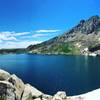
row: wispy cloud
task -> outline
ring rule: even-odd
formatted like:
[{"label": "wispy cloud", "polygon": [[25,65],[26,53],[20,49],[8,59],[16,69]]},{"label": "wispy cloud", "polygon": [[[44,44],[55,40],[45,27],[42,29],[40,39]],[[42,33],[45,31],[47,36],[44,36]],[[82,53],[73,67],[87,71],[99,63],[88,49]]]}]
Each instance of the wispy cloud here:
[{"label": "wispy cloud", "polygon": [[46,32],[50,33],[62,31],[60,30],[37,30],[34,32],[41,33],[48,33]]},{"label": "wispy cloud", "polygon": [[[60,30],[35,30],[37,31],[33,30],[35,31],[25,32],[20,32],[10,31],[6,31],[0,32],[0,48],[24,48],[32,44],[37,44],[42,42],[57,35]],[[55,34],[50,34],[50,33],[54,33]]]},{"label": "wispy cloud", "polygon": [[3,43],[3,47],[1,44],[0,47],[1,48],[25,48],[32,44],[32,45],[41,43],[43,41],[19,41],[15,42],[9,41],[11,42],[7,42]]},{"label": "wispy cloud", "polygon": [[49,35],[47,34],[36,34],[32,35],[33,38],[44,37]]},{"label": "wispy cloud", "polygon": [[0,35],[0,41],[4,41],[3,40],[5,41],[10,40],[17,40],[16,37],[15,37],[9,32],[1,32]]},{"label": "wispy cloud", "polygon": [[17,37],[18,36],[24,36],[30,34],[30,32],[23,32],[17,33],[13,31],[12,32],[8,31],[4,32],[0,32],[0,41],[3,40],[7,41],[10,40],[17,40],[16,36]]},{"label": "wispy cloud", "polygon": [[11,35],[16,36],[21,36],[30,34],[32,32],[25,32],[15,33],[15,32]]}]

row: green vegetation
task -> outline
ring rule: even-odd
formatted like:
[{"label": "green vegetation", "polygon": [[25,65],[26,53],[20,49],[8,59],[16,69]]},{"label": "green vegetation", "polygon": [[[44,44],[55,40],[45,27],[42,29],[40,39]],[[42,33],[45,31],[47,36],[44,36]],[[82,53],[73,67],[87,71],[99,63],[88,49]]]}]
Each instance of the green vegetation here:
[{"label": "green vegetation", "polygon": [[62,44],[57,47],[56,49],[58,49],[59,54],[60,52],[68,54],[74,54],[78,53],[79,50],[74,46],[71,44],[69,44],[65,43],[67,44]]},{"label": "green vegetation", "polygon": [[[79,54],[80,52],[80,50],[73,45],[68,43],[62,43],[64,44],[59,44],[53,45],[49,47],[48,46],[48,50],[47,47],[43,47],[39,52],[41,53],[47,54],[45,53],[58,54]],[[38,52],[37,52],[37,53],[38,53]]]},{"label": "green vegetation", "polygon": [[67,44],[63,44],[55,46],[54,51],[62,52],[67,53],[71,52],[71,46]]},{"label": "green vegetation", "polygon": [[2,96],[0,96],[0,100],[6,100],[6,98]]}]

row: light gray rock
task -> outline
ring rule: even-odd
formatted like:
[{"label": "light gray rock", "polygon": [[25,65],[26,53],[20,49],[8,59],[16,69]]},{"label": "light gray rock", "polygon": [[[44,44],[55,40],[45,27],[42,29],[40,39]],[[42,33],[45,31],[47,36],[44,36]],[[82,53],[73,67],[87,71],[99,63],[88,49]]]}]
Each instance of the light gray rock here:
[{"label": "light gray rock", "polygon": [[0,100],[16,100],[16,96],[14,92],[15,90],[13,86],[13,85],[8,82],[4,81],[0,81]]},{"label": "light gray rock", "polygon": [[37,99],[33,99],[36,100],[42,100],[39,98],[35,98]]},{"label": "light gray rock", "polygon": [[28,84],[26,84],[25,87],[24,92],[22,98],[22,100],[29,100],[27,99],[32,100],[32,99],[41,98],[43,94],[43,93],[38,90],[30,85]]},{"label": "light gray rock", "polygon": [[42,99],[43,100],[50,100],[54,97],[53,96],[45,94],[43,94]]},{"label": "light gray rock", "polygon": [[15,75],[11,75],[11,76],[8,80],[11,84],[12,82],[12,84],[15,88],[15,93],[18,100],[20,100],[24,90],[25,86],[22,80],[20,79]]},{"label": "light gray rock", "polygon": [[10,76],[10,74],[9,73],[5,71],[0,69],[0,81],[7,80]]},{"label": "light gray rock", "polygon": [[65,92],[61,91],[57,92],[54,96],[52,100],[67,100],[67,97]]}]

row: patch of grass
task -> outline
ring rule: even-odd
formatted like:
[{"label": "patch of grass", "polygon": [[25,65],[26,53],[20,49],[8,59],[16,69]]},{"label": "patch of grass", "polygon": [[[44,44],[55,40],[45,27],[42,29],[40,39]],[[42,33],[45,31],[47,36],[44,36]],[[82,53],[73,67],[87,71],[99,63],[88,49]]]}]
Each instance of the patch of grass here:
[{"label": "patch of grass", "polygon": [[62,54],[60,53],[65,54],[79,54],[79,52],[80,50],[71,44],[67,43],[63,43],[61,44],[57,44],[52,46],[48,49],[46,48],[42,48],[41,53],[55,53]]}]

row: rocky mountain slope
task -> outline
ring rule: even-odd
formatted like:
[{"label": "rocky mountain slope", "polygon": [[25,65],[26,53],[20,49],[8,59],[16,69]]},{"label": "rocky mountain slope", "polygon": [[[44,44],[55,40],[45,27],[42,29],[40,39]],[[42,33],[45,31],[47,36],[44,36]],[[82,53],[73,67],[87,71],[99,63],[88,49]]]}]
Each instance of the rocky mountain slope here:
[{"label": "rocky mountain slope", "polygon": [[40,44],[34,45],[30,45],[27,49],[30,53],[34,53],[51,54],[89,54],[93,53],[100,54],[100,50],[99,52],[100,46],[100,17],[96,15],[86,20],[81,20],[78,25],[77,25],[67,32],[64,33],[64,34],[53,38]]},{"label": "rocky mountain slope", "polygon": [[24,82],[15,75],[14,74],[12,75],[9,73],[5,71],[0,69],[0,100],[100,100],[100,89],[98,89],[94,91],[84,94],[76,96],[67,96],[65,92],[64,91],[60,91],[58,92],[54,95],[53,96],[45,94],[35,88],[29,84],[24,84]]}]

